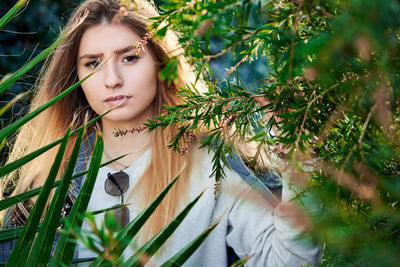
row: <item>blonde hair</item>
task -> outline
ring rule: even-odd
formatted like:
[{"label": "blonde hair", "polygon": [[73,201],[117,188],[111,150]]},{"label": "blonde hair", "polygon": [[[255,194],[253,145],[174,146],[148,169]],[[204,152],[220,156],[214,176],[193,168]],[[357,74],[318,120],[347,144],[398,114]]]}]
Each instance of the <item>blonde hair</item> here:
[{"label": "blonde hair", "polygon": [[[111,23],[120,23],[127,26],[143,38],[147,32],[145,28],[149,25],[147,18],[157,16],[157,11],[151,3],[141,0],[134,0],[135,10],[120,9],[120,4],[115,0],[87,0],[76,9],[61,35],[71,31],[67,38],[57,47],[52,57],[46,64],[42,73],[42,78],[37,92],[32,101],[31,110],[35,109],[43,104],[78,81],[76,70],[76,59],[80,41],[84,31],[90,27],[104,22]],[[159,231],[167,224],[177,211],[183,197],[187,196],[191,164],[191,153],[190,148],[182,157],[179,153],[167,148],[169,141],[178,131],[173,127],[168,127],[163,130],[155,129],[152,135],[152,154],[150,164],[135,188],[136,195],[139,194],[140,206],[144,208],[167,186],[179,171],[183,169],[179,179],[150,220],[146,227],[146,235],[151,235]],[[68,126],[72,124],[76,128],[83,124],[87,119],[93,119],[96,115],[87,102],[81,88],[77,88],[72,92],[22,128],[16,138],[16,142],[7,162],[11,162],[63,136]],[[168,30],[166,36],[156,40],[152,39],[148,40],[147,46],[162,69],[166,58],[177,57],[180,64],[178,71],[178,81],[170,84],[158,78],[158,86],[155,101],[154,115],[161,115],[164,104],[175,105],[179,103],[177,95],[177,88],[195,81],[195,76],[189,65],[184,59],[175,34]],[[52,161],[58,149],[54,148],[21,168],[3,181],[1,195],[2,199],[5,187],[11,183],[16,184],[12,196],[43,184],[50,169]],[[71,154],[73,142],[69,142],[66,155]],[[67,155],[60,171],[60,175],[67,165]],[[87,129],[87,135],[94,131],[94,125]]]}]

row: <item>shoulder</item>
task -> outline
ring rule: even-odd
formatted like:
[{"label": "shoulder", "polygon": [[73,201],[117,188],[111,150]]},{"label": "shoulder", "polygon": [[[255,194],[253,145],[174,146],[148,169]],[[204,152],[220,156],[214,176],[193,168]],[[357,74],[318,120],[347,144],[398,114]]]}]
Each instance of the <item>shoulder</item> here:
[{"label": "shoulder", "polygon": [[213,150],[203,149],[195,148],[193,149],[191,179],[192,186],[198,187],[199,185],[212,187],[214,191],[219,191],[223,188],[239,188],[243,189],[250,190],[251,188],[236,171],[229,167],[225,165],[222,161],[220,162],[221,170],[224,176],[217,177],[215,173],[215,161],[221,159],[215,159],[216,155]]},{"label": "shoulder", "polygon": [[[264,176],[260,178],[255,176],[246,166],[238,154],[234,153],[231,155],[226,155],[226,161],[227,165],[219,159],[214,158],[216,155],[212,149],[200,149],[196,147],[193,150],[193,154],[192,173],[203,173],[202,176],[212,177],[210,178],[215,184],[216,179],[215,175],[211,175],[214,173],[215,160],[220,160],[224,177],[219,177],[221,187],[225,184],[235,185],[241,185],[241,187],[254,189],[275,205],[279,202],[278,198],[270,191],[270,185],[274,182],[274,187],[280,186],[280,177],[276,173],[273,177],[274,172],[272,171],[264,174]],[[268,182],[263,182],[265,177],[269,178]]]},{"label": "shoulder", "polygon": [[224,164],[221,159],[216,158],[216,155],[212,149],[201,149],[197,147],[194,147],[192,153],[193,153],[192,158],[192,168],[193,172],[200,172],[211,177],[215,175],[213,175],[215,168],[216,161],[220,161],[221,170],[225,177],[218,177],[223,179],[225,178],[237,181],[242,181],[238,172],[231,168],[230,164],[226,165]]}]

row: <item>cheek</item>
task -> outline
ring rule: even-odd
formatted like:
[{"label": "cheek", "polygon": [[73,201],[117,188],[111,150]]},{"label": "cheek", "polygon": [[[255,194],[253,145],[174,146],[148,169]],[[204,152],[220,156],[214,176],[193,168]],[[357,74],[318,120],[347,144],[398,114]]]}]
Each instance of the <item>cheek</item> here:
[{"label": "cheek", "polygon": [[157,89],[157,77],[158,73],[153,69],[148,69],[141,72],[134,72],[135,74],[130,73],[130,83],[135,90],[137,96],[140,96],[140,98],[153,101],[155,97]]},{"label": "cheek", "polygon": [[86,99],[89,104],[94,110],[96,109],[95,106],[98,105],[98,101],[100,98],[99,94],[93,90],[93,88],[97,88],[89,81],[91,80],[87,80],[81,85],[81,89],[83,92]]},{"label": "cheek", "polygon": [[77,63],[76,66],[76,72],[79,80],[83,79],[87,74],[85,76],[85,73],[81,65]]},{"label": "cheek", "polygon": [[152,97],[154,99],[156,95],[156,93],[158,89],[158,71],[154,64],[153,67],[148,73],[149,77],[149,78]]},{"label": "cheek", "polygon": [[83,82],[81,85],[81,89],[83,92],[87,100],[89,101],[90,97],[90,91],[88,89],[86,81],[87,82],[86,80],[84,84]]},{"label": "cheek", "polygon": [[149,83],[149,87],[147,94],[149,95],[149,99],[152,103],[154,101],[157,93],[158,88],[157,83],[157,78],[154,76],[153,76]]}]

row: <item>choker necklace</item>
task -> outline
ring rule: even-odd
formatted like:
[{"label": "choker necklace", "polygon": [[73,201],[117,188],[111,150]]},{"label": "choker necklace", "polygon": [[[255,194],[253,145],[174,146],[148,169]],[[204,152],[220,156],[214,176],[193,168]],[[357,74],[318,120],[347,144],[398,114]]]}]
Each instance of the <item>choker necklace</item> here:
[{"label": "choker necklace", "polygon": [[135,131],[139,133],[147,129],[147,127],[145,126],[140,126],[136,128],[134,126],[132,129],[126,130],[122,130],[117,128],[113,129],[115,130],[113,133],[115,137],[124,136],[128,134],[126,133],[134,133]]},{"label": "choker necklace", "polygon": [[[143,149],[148,147],[150,143],[149,141],[142,146],[138,148],[136,148],[132,150],[125,154],[125,155],[129,155],[129,154],[143,151]],[[118,169],[121,171],[126,169],[130,167],[130,165],[128,166],[120,162],[118,162],[119,160],[114,162],[109,164],[109,165],[118,164],[118,165],[123,168],[115,168]],[[104,148],[103,153],[109,160],[111,160],[118,157],[112,155],[107,152],[107,149],[105,149]]]}]

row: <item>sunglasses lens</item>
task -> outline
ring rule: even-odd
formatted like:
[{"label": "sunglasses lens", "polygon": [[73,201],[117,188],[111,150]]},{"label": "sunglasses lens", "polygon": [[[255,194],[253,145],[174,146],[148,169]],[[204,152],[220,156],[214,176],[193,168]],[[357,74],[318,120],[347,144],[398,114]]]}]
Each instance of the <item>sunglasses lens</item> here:
[{"label": "sunglasses lens", "polygon": [[119,217],[121,224],[121,228],[124,228],[130,221],[130,213],[128,208],[127,207],[123,207],[118,210],[121,210]]},{"label": "sunglasses lens", "polygon": [[108,177],[105,182],[105,191],[109,194],[113,196],[119,196],[126,192],[129,186],[129,175],[124,172],[121,171],[113,174],[108,173]]},{"label": "sunglasses lens", "polygon": [[120,207],[120,208],[109,211],[107,212],[111,212],[114,213],[115,219],[117,221],[121,223],[121,229],[123,229],[130,221],[130,212],[128,208],[124,206],[125,207]]}]

